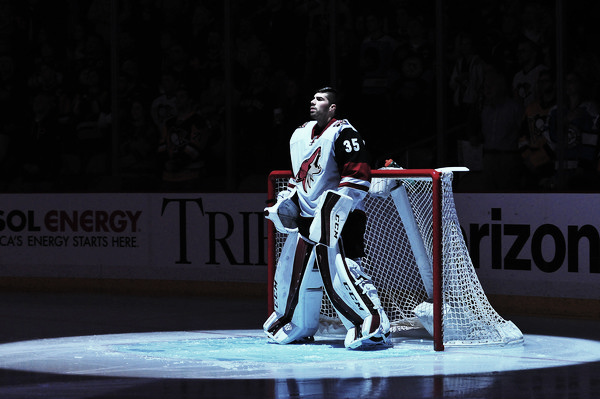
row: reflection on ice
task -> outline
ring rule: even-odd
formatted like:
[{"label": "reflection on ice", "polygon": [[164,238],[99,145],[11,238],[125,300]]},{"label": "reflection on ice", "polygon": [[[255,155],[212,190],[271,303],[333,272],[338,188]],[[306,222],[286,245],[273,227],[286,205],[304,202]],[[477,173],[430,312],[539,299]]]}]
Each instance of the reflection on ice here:
[{"label": "reflection on ice", "polygon": [[[318,337],[314,344],[294,345],[271,344],[259,330],[232,331],[165,332],[72,337],[21,342],[0,345],[0,367],[7,369],[82,375],[160,378],[227,379],[281,379],[344,378],[369,378],[399,376],[427,376],[483,373],[542,368],[569,365],[600,360],[600,342],[578,339],[533,335],[527,335],[523,344],[506,347],[457,348],[452,346],[443,352],[435,352],[430,340],[416,337],[394,337],[392,348],[374,351],[354,351],[343,348],[342,340]],[[281,389],[290,389],[286,383]]]}]

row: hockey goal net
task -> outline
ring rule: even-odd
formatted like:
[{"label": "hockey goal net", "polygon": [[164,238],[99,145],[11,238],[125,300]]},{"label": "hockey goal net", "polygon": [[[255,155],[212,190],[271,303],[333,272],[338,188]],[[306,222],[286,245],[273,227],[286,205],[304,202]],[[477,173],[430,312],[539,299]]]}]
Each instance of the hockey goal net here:
[{"label": "hockey goal net", "polygon": [[[371,190],[365,201],[365,209],[368,221],[365,235],[366,255],[362,262],[363,267],[373,280],[392,325],[392,332],[424,327],[433,336],[434,350],[443,350],[445,345],[502,345],[521,342],[523,338],[521,331],[511,322],[501,318],[488,301],[477,276],[463,237],[455,208],[452,187],[453,172],[446,170],[423,169],[417,170],[391,168],[373,170]],[[269,308],[273,308],[272,284],[275,269],[286,235],[277,232],[269,222]],[[337,333],[341,324],[325,293],[321,310],[321,334]],[[269,180],[269,199],[276,198],[278,192],[286,189],[292,172],[286,171],[271,172]]]}]

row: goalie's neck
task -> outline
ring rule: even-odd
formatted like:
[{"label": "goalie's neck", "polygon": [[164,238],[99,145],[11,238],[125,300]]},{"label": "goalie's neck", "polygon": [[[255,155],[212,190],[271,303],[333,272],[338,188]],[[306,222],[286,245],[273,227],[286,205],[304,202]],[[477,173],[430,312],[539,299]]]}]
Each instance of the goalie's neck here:
[{"label": "goalie's neck", "polygon": [[336,119],[335,118],[331,118],[325,125],[324,127],[321,127],[318,121],[315,125],[312,130],[312,139],[319,137],[328,127],[336,121]]}]

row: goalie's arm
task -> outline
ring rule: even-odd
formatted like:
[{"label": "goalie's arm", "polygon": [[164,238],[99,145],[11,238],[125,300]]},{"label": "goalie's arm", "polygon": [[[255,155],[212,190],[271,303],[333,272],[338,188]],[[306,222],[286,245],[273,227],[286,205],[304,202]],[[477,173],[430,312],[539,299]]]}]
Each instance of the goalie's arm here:
[{"label": "goalie's arm", "polygon": [[371,181],[371,177],[370,156],[365,143],[360,134],[355,129],[347,128],[342,131],[335,142],[335,156],[337,165],[340,172],[340,183],[337,191],[342,195],[350,197],[353,201],[352,209],[359,207],[368,192]]}]

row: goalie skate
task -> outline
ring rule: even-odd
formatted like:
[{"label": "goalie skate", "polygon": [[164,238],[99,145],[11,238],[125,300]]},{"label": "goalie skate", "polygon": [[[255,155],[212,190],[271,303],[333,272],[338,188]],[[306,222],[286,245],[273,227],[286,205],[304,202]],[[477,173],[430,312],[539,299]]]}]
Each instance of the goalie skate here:
[{"label": "goalie skate", "polygon": [[263,327],[265,333],[270,339],[279,344],[304,343],[309,343],[314,342],[314,337],[310,334],[313,332],[308,329],[299,327],[291,322],[282,325],[283,324],[274,311],[264,324]]},{"label": "goalie skate", "polygon": [[368,316],[360,327],[361,328],[353,327],[348,330],[344,343],[346,348],[353,349],[369,349],[374,347],[387,346],[392,346],[389,341],[390,331],[389,321],[385,315],[386,314],[379,312],[383,317],[377,317],[381,321],[375,328],[373,325],[374,319],[373,315]]}]

